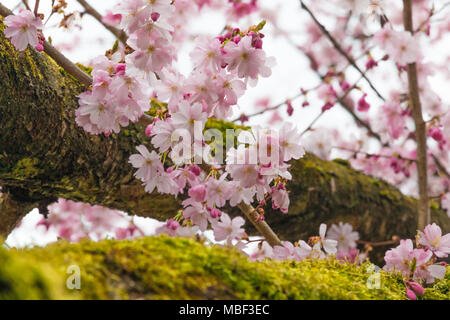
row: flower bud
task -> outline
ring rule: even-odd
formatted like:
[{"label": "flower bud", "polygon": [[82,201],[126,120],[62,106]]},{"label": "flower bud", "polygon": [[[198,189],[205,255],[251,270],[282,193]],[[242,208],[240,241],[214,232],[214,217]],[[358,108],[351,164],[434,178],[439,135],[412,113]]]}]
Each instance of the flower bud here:
[{"label": "flower bud", "polygon": [[416,282],[408,281],[407,284],[411,290],[413,290],[415,294],[422,295],[425,293],[424,289],[420,284]]},{"label": "flower bud", "polygon": [[210,212],[211,217],[214,218],[220,218],[222,214],[223,213],[219,210],[215,208],[213,208]]},{"label": "flower bud", "polygon": [[408,288],[406,288],[406,297],[410,300],[416,300],[417,298],[416,294],[410,289]]},{"label": "flower bud", "polygon": [[205,200],[206,192],[206,188],[204,185],[200,184],[189,189],[188,193],[191,198],[198,202],[202,202]]}]

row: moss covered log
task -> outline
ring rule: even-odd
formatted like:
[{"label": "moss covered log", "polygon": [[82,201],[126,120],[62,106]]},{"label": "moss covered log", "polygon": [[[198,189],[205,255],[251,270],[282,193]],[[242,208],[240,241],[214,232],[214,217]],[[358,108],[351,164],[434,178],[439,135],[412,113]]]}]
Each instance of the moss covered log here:
[{"label": "moss covered log", "polygon": [[[0,299],[63,299],[67,298],[82,299],[404,299],[404,284],[400,276],[380,272],[380,289],[370,289],[366,282],[377,283],[368,263],[361,266],[340,263],[335,260],[322,261],[282,262],[273,261],[257,262],[250,262],[246,256],[232,249],[205,246],[194,240],[159,237],[151,237],[128,241],[118,241],[84,242],[77,244],[57,243],[47,247],[20,251],[0,249]],[[439,281],[432,287],[426,289],[425,299],[450,299],[450,269],[445,279]],[[81,290],[68,290],[66,284],[73,271],[67,272],[70,266],[79,266]]]},{"label": "moss covered log", "polygon": [[[137,145],[148,142],[143,129],[139,124],[133,124],[110,137],[89,135],[75,124],[75,111],[78,107],[76,96],[86,89],[45,55],[29,49],[19,53],[0,32],[0,144],[0,184],[12,200],[21,207],[31,204],[45,204],[60,197],[123,210],[131,214],[162,219],[172,217],[180,207],[180,201],[169,196],[145,193],[139,181],[133,178],[131,167],[127,161]],[[360,233],[362,239],[371,241],[388,240],[393,235],[404,237],[414,237],[416,222],[416,200],[403,195],[395,188],[384,182],[365,175],[352,169],[346,161],[323,161],[312,155],[308,155],[303,159],[291,162],[293,179],[288,186],[291,192],[291,207],[288,215],[272,211],[269,204],[266,209],[266,219],[282,239],[293,240],[303,239],[316,234],[321,222],[349,221]],[[0,224],[8,225],[4,234],[15,224],[10,221],[19,219],[22,211],[11,209],[0,214]],[[431,219],[440,224],[445,232],[450,232],[450,222],[445,213],[434,205]],[[231,125],[210,121],[208,126],[222,128]],[[5,26],[0,21],[0,31]],[[234,215],[239,212],[230,210]]]}]

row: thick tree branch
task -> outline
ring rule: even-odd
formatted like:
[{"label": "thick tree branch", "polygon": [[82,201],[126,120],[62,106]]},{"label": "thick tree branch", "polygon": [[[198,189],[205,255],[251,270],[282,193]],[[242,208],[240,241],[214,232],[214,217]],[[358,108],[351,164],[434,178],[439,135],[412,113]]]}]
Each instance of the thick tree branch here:
[{"label": "thick tree branch", "polygon": [[[417,159],[418,181],[419,196],[418,225],[418,229],[422,230],[426,225],[430,223],[430,217],[428,191],[427,162],[426,125],[423,119],[421,101],[420,102],[418,79],[417,68],[415,63],[408,65],[408,72],[409,94],[410,104],[412,108],[412,113],[415,125],[415,138],[417,145]],[[412,0],[403,0],[403,17],[405,30],[414,33],[413,24],[413,15]]]},{"label": "thick tree branch", "polygon": [[0,238],[6,238],[10,232],[14,229],[25,215],[38,205],[37,203],[31,202],[23,202],[13,199],[12,195],[8,193],[0,193]]}]

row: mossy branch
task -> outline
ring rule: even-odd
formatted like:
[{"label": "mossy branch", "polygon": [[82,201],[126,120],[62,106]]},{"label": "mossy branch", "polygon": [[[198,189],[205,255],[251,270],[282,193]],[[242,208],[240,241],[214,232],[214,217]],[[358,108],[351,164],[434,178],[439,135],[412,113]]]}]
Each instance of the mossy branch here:
[{"label": "mossy branch", "polygon": [[[201,299],[380,299],[405,299],[405,285],[399,276],[383,272],[373,274],[374,266],[370,264],[364,264],[360,267],[352,264],[343,264],[333,259],[317,261],[305,260],[301,262],[285,261],[250,262],[246,256],[236,250],[214,246],[207,247],[194,240],[159,237],[153,237],[127,241],[115,241],[87,242],[71,245],[64,242],[46,247],[19,251],[0,249],[0,299]],[[445,278],[434,285],[427,289],[423,299],[449,299],[450,271]],[[74,266],[79,268],[80,289],[68,290],[67,285],[68,277],[73,275]]]}]

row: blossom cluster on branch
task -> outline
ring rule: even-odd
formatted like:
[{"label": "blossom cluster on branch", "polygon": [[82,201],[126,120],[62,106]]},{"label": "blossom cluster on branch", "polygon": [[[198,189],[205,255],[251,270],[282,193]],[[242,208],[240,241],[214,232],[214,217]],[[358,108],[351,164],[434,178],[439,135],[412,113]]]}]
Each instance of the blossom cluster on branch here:
[{"label": "blossom cluster on branch", "polygon": [[[149,142],[135,147],[138,152],[129,157],[130,168],[148,193],[157,192],[183,198],[183,209],[157,229],[157,234],[166,233],[172,236],[191,237],[212,229],[215,241],[245,250],[252,241],[245,232],[243,216],[231,218],[223,209],[226,205],[240,208],[255,226],[265,221],[263,208],[267,205],[288,214],[290,202],[286,184],[291,178],[288,161],[302,157],[307,149],[326,159],[335,151],[347,156],[354,167],[374,176],[381,177],[413,194],[422,188],[420,182],[429,180],[426,191],[435,196],[419,194],[427,209],[430,198],[439,198],[443,209],[450,213],[450,143],[450,113],[447,106],[433,90],[429,77],[437,72],[438,64],[427,61],[423,43],[433,44],[442,38],[449,25],[441,25],[432,33],[432,17],[438,13],[429,0],[414,1],[414,12],[409,11],[406,0],[403,8],[378,0],[335,0],[307,5],[301,0],[301,6],[310,18],[302,44],[296,44],[266,12],[265,16],[277,31],[305,55],[320,82],[310,89],[301,88],[296,95],[273,107],[261,98],[262,110],[252,115],[242,114],[237,120],[244,122],[267,111],[273,112],[270,124],[283,121],[278,109],[286,105],[286,117],[292,117],[298,108],[294,100],[303,97],[301,108],[313,109],[311,94],[315,93],[319,114],[303,132],[287,122],[278,130],[254,126],[250,129],[224,133],[206,129],[207,119],[230,120],[242,96],[263,77],[271,77],[275,59],[264,52],[264,29],[266,20],[245,29],[227,26],[216,36],[197,35],[190,57],[193,69],[186,75],[177,70],[178,50],[189,35],[182,30],[187,20],[205,7],[226,9],[228,20],[235,22],[260,11],[257,1],[229,0],[226,4],[211,0],[125,0],[111,8],[101,21],[107,26],[119,29],[124,34],[109,52],[92,60],[92,85],[79,96],[79,107],[76,111],[76,121],[87,133],[110,135],[119,133],[121,129],[144,118],[153,120],[144,130]],[[401,240],[398,246],[385,252],[386,271],[399,272],[404,277],[407,297],[413,299],[424,292],[422,285],[444,277],[446,269],[439,260],[450,255],[450,234],[443,235],[439,226],[429,223],[418,235],[415,248],[411,239]],[[357,250],[358,235],[349,224],[331,225],[327,236],[325,224],[320,225],[319,236],[293,243],[274,238],[269,245],[270,232],[262,235],[267,239],[259,241],[258,250],[249,256],[254,260],[273,259],[284,260],[323,259],[333,256],[342,261],[359,263],[367,259],[367,253]],[[146,235],[127,216],[117,211],[62,200],[51,208],[50,218],[39,223],[47,228],[57,228],[60,236],[74,242],[84,237],[101,238],[112,232],[119,240]],[[42,16],[26,9],[5,18],[5,35],[18,50],[24,50],[29,46],[42,52],[44,42]],[[340,104],[361,128],[359,136],[346,137],[337,129],[316,127],[316,122],[324,115],[334,111]],[[384,67],[395,83],[385,95],[372,80],[382,75]],[[319,21],[322,14],[335,21],[331,29]],[[339,7],[344,11],[330,12],[329,6]],[[423,123],[425,130],[421,137],[419,127]],[[349,69],[358,74],[357,79],[350,75]],[[419,90],[411,90],[416,81]],[[420,138],[426,139],[420,150]],[[411,27],[408,18],[415,22]]]}]

